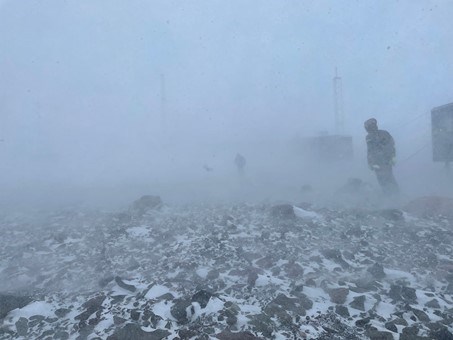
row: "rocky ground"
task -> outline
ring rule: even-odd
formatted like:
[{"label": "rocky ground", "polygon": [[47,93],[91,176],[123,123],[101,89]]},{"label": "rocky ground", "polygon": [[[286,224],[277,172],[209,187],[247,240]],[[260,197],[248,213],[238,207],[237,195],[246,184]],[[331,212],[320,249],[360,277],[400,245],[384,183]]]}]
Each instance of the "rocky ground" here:
[{"label": "rocky ground", "polygon": [[447,218],[441,216],[419,217],[401,210],[333,209],[313,207],[307,204],[206,206],[165,206],[156,198],[151,198],[122,213],[70,210],[51,213],[4,214],[0,216],[0,339],[273,339],[453,339],[453,227]]}]

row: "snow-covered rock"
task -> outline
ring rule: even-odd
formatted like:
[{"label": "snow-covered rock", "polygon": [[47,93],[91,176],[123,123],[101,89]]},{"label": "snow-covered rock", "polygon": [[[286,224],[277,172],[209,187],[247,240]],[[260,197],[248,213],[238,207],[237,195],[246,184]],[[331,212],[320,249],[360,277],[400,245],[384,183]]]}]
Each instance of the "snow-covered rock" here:
[{"label": "snow-covered rock", "polygon": [[[447,218],[414,216],[396,210],[334,209],[287,205],[241,205],[172,207],[139,215],[88,211],[36,212],[20,215],[4,214],[0,216],[0,283],[1,339],[21,338],[32,339],[42,338],[175,339],[343,339],[413,339],[417,338],[446,339],[452,336],[453,306],[453,231]],[[2,296],[16,296],[6,309]]]}]

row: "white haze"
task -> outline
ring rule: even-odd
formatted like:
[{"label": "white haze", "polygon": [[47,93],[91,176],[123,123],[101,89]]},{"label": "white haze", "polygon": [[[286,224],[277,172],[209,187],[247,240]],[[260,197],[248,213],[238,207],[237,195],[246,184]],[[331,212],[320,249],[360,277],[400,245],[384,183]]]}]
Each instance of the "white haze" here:
[{"label": "white haze", "polygon": [[[184,1],[2,0],[0,7],[0,204],[9,207],[23,204],[125,204],[143,194],[159,194],[165,201],[188,202],[238,200],[301,200],[300,187],[308,183],[328,196],[350,177],[359,177],[375,185],[375,179],[366,166],[363,120],[376,117],[381,127],[393,134],[397,145],[398,162],[395,173],[406,199],[423,194],[451,195],[452,183],[447,181],[442,165],[431,161],[430,109],[453,101],[453,46],[451,42],[453,1]],[[346,132],[354,137],[355,157],[351,164],[314,166],[295,149],[292,141],[301,136],[315,136],[324,131],[334,134],[334,111],[332,81],[336,67],[342,79]],[[238,152],[247,157],[246,176],[239,180],[232,160]]]}]

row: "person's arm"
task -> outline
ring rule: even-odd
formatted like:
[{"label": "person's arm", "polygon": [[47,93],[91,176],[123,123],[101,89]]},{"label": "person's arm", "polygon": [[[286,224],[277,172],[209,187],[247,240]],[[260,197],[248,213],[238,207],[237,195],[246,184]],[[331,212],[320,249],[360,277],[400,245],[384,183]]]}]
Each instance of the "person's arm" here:
[{"label": "person's arm", "polygon": [[393,137],[389,134],[391,140],[392,154],[393,158],[397,157],[396,156],[396,152],[395,143]]},{"label": "person's arm", "polygon": [[374,161],[373,159],[371,143],[371,139],[368,135],[366,138],[367,150],[367,158],[368,166],[372,171],[373,169]]},{"label": "person's arm", "polygon": [[393,166],[395,163],[396,154],[395,143],[393,137],[389,134],[391,133],[386,132],[386,142],[388,153],[388,154],[390,157],[390,161]]}]

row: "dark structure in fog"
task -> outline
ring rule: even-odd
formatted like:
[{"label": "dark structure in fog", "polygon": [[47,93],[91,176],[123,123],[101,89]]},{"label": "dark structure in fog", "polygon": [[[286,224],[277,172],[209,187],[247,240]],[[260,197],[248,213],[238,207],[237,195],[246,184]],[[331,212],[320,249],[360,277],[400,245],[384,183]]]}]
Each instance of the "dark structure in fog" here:
[{"label": "dark structure in fog", "polygon": [[352,138],[351,136],[335,135],[320,135],[322,136],[310,137],[304,139],[304,151],[312,158],[318,161],[335,161],[352,160],[353,156],[353,149]]},{"label": "dark structure in fog", "polygon": [[303,147],[306,154],[313,159],[317,161],[325,161],[329,162],[336,161],[352,160],[353,156],[353,148],[352,137],[344,134],[345,117],[343,107],[343,101],[342,78],[338,74],[337,69],[335,69],[335,75],[332,80],[333,84],[334,106],[335,135],[323,134],[313,137],[305,138],[303,142]]},{"label": "dark structure in fog", "polygon": [[433,162],[444,162],[448,164],[453,161],[453,103],[433,108],[431,112],[432,132],[433,158]]},{"label": "dark structure in fog", "polygon": [[335,75],[333,79],[334,104],[335,120],[335,128],[337,134],[342,134],[344,131],[344,115],[343,106],[342,83],[342,78],[338,76],[337,67],[335,70]]}]

